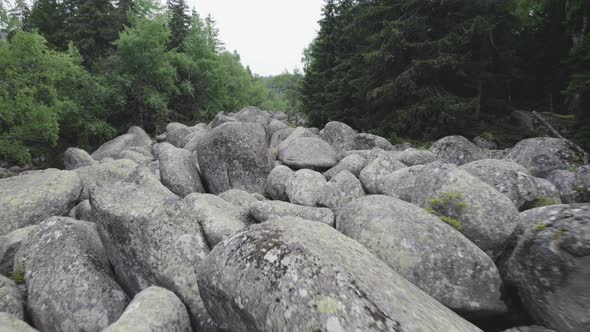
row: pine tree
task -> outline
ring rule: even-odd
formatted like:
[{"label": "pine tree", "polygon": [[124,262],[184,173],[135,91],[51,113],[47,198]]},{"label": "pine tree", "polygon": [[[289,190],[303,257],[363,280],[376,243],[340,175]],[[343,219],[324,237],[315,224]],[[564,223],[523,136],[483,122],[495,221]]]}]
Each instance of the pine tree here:
[{"label": "pine tree", "polygon": [[168,0],[167,5],[170,17],[169,26],[170,26],[171,36],[169,44],[169,49],[175,48],[179,48],[182,44],[189,32],[191,22],[191,18],[188,14],[188,7],[185,0]]}]

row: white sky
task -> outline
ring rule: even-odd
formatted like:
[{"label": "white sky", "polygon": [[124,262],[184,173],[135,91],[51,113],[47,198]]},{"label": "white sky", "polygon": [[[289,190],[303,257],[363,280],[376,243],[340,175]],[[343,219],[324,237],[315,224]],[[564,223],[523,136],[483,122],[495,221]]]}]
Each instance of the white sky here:
[{"label": "white sky", "polygon": [[220,32],[220,38],[225,44],[227,50],[237,50],[241,57],[242,63],[249,66],[253,72],[263,76],[279,74],[286,70],[292,71],[296,68],[302,69],[301,61],[303,49],[307,47],[314,37],[319,29],[317,22],[320,18],[323,0],[187,0],[190,7],[196,9],[200,16],[204,17],[210,13],[215,21]]}]

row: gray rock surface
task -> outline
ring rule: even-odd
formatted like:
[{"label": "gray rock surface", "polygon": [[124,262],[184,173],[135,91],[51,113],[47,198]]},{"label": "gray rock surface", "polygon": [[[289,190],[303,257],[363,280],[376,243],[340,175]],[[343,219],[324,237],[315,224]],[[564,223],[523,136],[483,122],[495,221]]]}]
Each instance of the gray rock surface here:
[{"label": "gray rock surface", "polygon": [[322,187],[327,184],[327,182],[323,175],[312,170],[307,169],[303,169],[295,172],[286,186],[286,192],[290,202],[296,204],[313,207],[317,204]]},{"label": "gray rock surface", "polygon": [[137,151],[131,150],[127,149],[129,150],[124,150],[119,153],[118,158],[119,159],[129,159],[137,163],[138,164],[144,165],[148,165],[154,160],[154,156],[149,156]]},{"label": "gray rock surface", "polygon": [[268,113],[263,111],[256,107],[246,107],[238,112],[235,116],[235,119],[242,122],[257,123],[265,126],[271,121],[271,117]]},{"label": "gray rock surface", "polygon": [[327,180],[329,180],[334,176],[344,170],[348,171],[358,178],[362,170],[366,167],[368,163],[367,159],[362,156],[357,154],[353,154],[344,158],[336,165],[324,173]]},{"label": "gray rock surface", "polygon": [[346,124],[341,122],[332,121],[327,123],[324,128],[320,133],[321,138],[327,142],[338,152],[348,151],[356,149],[355,140],[357,135],[356,131]]},{"label": "gray rock surface", "polygon": [[277,158],[286,165],[296,169],[308,168],[319,169],[325,169],[330,168],[337,164],[338,161],[336,151],[326,142],[320,138],[312,137],[300,137],[290,141],[288,144],[281,143],[278,149]]},{"label": "gray rock surface", "polygon": [[539,196],[536,184],[533,178],[529,173],[528,170],[521,165],[507,160],[484,159],[462,165],[460,168],[490,185],[500,192],[506,195],[514,204],[519,210],[526,204],[534,201]]},{"label": "gray rock surface", "polygon": [[186,144],[182,147],[186,150],[193,152],[197,151],[199,145],[201,141],[205,138],[207,131],[205,130],[198,130],[193,132],[188,135]]},{"label": "gray rock surface", "polygon": [[76,203],[82,190],[82,186],[79,176],[72,171],[47,170],[0,180],[0,236],[7,234],[16,229],[39,223],[51,216],[67,214]]},{"label": "gray rock surface", "polygon": [[113,186],[97,188],[91,197],[94,218],[96,222],[110,261],[121,284],[129,294],[136,294],[144,289],[154,285],[166,288],[176,293],[187,307],[194,329],[214,330],[214,326],[202,303],[196,283],[197,273],[203,260],[207,255],[209,250],[198,222],[186,204],[155,179],[144,172],[145,177],[140,177],[132,183],[121,183]]},{"label": "gray rock surface", "polygon": [[304,206],[278,201],[261,201],[250,206],[250,214],[259,222],[265,222],[270,220],[289,216],[303,218],[303,219],[317,221],[325,223],[331,226],[334,226],[334,213],[329,208],[320,208]]},{"label": "gray rock surface", "polygon": [[74,207],[71,212],[70,217],[78,220],[87,221],[92,221],[92,209],[89,200],[84,200]]},{"label": "gray rock surface", "polygon": [[546,327],[540,326],[521,326],[523,327],[518,327],[512,328],[502,331],[503,332],[557,332],[557,331],[545,328]]},{"label": "gray rock surface", "polygon": [[205,192],[199,173],[193,161],[193,157],[190,151],[181,148],[177,148],[168,143],[160,143],[153,147],[158,157],[160,173],[162,183],[174,193],[182,197],[184,197],[194,192],[200,193]]},{"label": "gray rock surface", "polygon": [[269,148],[273,156],[276,156],[278,148],[279,145],[288,137],[295,131],[295,128],[287,127],[288,128],[283,128],[276,131],[271,135],[270,143],[269,144]]},{"label": "gray rock surface", "polygon": [[586,287],[590,273],[590,204],[574,204],[549,206],[529,211],[523,217],[523,223],[529,226],[521,237],[508,262],[508,280],[516,286],[523,304],[536,322],[560,332],[581,332],[590,330],[590,288]]},{"label": "gray rock surface", "polygon": [[144,332],[148,331],[159,332],[157,331],[165,332],[169,331],[180,332],[190,332],[192,331],[188,314],[184,305],[178,297],[173,293],[163,288],[152,286],[138,293],[127,307],[119,319],[102,332]]},{"label": "gray rock surface", "polygon": [[279,130],[287,128],[290,128],[285,122],[274,119],[272,120],[271,120],[267,127],[267,132],[270,137],[272,137],[273,134]]},{"label": "gray rock surface", "polygon": [[394,270],[425,292],[451,309],[465,313],[478,314],[496,314],[505,311],[505,306],[500,299],[500,289],[502,282],[498,271],[491,258],[451,226],[424,210],[414,205],[389,196],[374,195],[361,198],[337,210],[336,220],[337,230],[362,244]]},{"label": "gray rock surface", "polygon": [[30,232],[38,226],[34,225],[36,226],[31,226],[17,229],[3,236],[0,236],[0,274],[5,276],[9,276],[13,270],[14,261],[14,257],[20,247],[22,241],[26,239]]},{"label": "gray rock surface", "polygon": [[334,210],[352,201],[365,195],[362,183],[351,173],[345,170],[330,179],[327,184],[322,187],[319,193],[317,204],[320,206],[324,206],[330,209]]},{"label": "gray rock surface", "polygon": [[198,221],[201,226],[206,239],[210,247],[214,247],[220,242],[237,232],[246,227],[249,215],[248,210],[236,206],[217,196],[209,194],[191,194],[184,199],[184,202],[187,203],[193,217]]},{"label": "gray rock surface", "polygon": [[222,125],[208,132],[198,148],[198,162],[204,179],[210,192],[216,194],[232,189],[239,189],[254,193],[263,193],[266,179],[273,167],[273,161],[268,148],[264,127],[260,124],[236,122]]},{"label": "gray rock surface", "polygon": [[267,178],[265,186],[265,191],[271,198],[275,200],[279,200],[288,201],[289,199],[286,189],[287,185],[291,180],[295,172],[288,167],[283,165],[278,165],[270,172]]},{"label": "gray rock surface", "polygon": [[393,145],[386,139],[382,137],[376,135],[365,133],[359,133],[355,138],[355,150],[370,150],[376,148],[384,150],[389,151],[394,149]]},{"label": "gray rock surface", "polygon": [[533,178],[536,185],[538,193],[538,197],[536,201],[531,204],[533,206],[540,201],[548,201],[552,202],[556,204],[562,204],[560,194],[556,187],[552,183],[545,179],[537,178]]},{"label": "gray rock surface", "polygon": [[62,217],[52,217],[39,224],[22,244],[15,258],[15,271],[23,271],[27,292],[27,309],[36,327],[43,331],[100,331],[116,320],[124,310],[129,300],[127,296],[117,283],[109,265],[101,240],[98,235],[95,224]]},{"label": "gray rock surface", "polygon": [[377,193],[395,197],[408,202],[412,202],[413,198],[412,194],[416,185],[416,180],[419,174],[421,173],[425,166],[423,165],[416,165],[398,170],[382,177],[380,181],[377,184]]},{"label": "gray rock surface", "polygon": [[492,150],[496,150],[498,147],[496,143],[480,136],[478,136],[473,139],[473,143],[478,147],[481,149]]},{"label": "gray rock surface", "polygon": [[543,137],[541,138],[532,138],[521,141],[515,145],[504,159],[512,160],[522,165],[529,170],[532,175],[538,177],[545,178],[551,171],[561,169],[568,169],[572,167],[576,167],[587,163],[588,157],[581,148],[570,141],[565,139]]},{"label": "gray rock surface", "polygon": [[434,162],[438,160],[438,157],[428,150],[424,150],[409,148],[397,154],[396,157],[399,161],[408,166],[422,165]]},{"label": "gray rock surface", "polygon": [[4,312],[0,312],[0,330],[10,332],[37,332],[37,330],[33,328],[24,321],[19,319],[15,316]]},{"label": "gray rock surface", "polygon": [[576,176],[578,180],[578,186],[582,193],[582,196],[583,202],[590,202],[590,165],[586,165],[579,167],[576,171]]},{"label": "gray rock surface", "polygon": [[99,161],[108,157],[113,158],[117,158],[120,152],[131,147],[145,146],[149,146],[153,143],[151,139],[140,127],[133,126],[128,131],[128,133],[117,137],[103,144],[91,155],[94,159]]},{"label": "gray rock surface", "polygon": [[548,174],[546,179],[554,185],[559,193],[560,198],[563,203],[570,203],[583,202],[584,198],[582,187],[579,182],[576,173],[566,170],[555,170]]},{"label": "gray rock surface", "polygon": [[[24,320],[24,299],[22,294],[20,290],[14,281],[0,274],[0,312],[8,313],[13,315],[19,319]],[[0,326],[0,330],[2,330],[1,325]]]},{"label": "gray rock surface", "polygon": [[455,331],[481,331],[427,295],[391,269],[360,244],[322,223],[287,217],[251,226],[218,245],[209,255],[199,275],[198,283],[206,305],[216,321],[225,323],[224,328],[235,331]]},{"label": "gray rock surface", "polygon": [[482,159],[486,159],[487,155],[479,148],[462,136],[447,136],[434,143],[430,148],[434,155],[446,163],[450,163],[458,165],[461,165]]},{"label": "gray rock surface", "polygon": [[219,112],[215,117],[210,123],[208,127],[208,128],[212,129],[217,127],[225,123],[232,122],[239,122],[235,118],[224,115],[223,112]]},{"label": "gray rock surface", "polygon": [[184,145],[188,142],[190,134],[196,130],[192,127],[183,126],[175,129],[167,133],[166,142],[167,142],[175,147],[180,148],[184,147]]},{"label": "gray rock surface", "polygon": [[396,171],[406,167],[404,164],[397,160],[396,155],[390,152],[382,151],[374,160],[370,161],[367,165],[361,172],[359,178],[361,181],[365,190],[370,194],[375,194],[379,192],[378,187],[379,184],[385,176]]},{"label": "gray rock surface", "polygon": [[87,166],[91,166],[99,163],[95,160],[84,150],[77,148],[69,147],[64,153],[64,166],[65,170],[70,170],[78,168]]},{"label": "gray rock surface", "polygon": [[90,191],[97,187],[114,185],[115,183],[123,181],[129,177],[136,169],[138,165],[135,162],[128,159],[123,159],[92,166],[79,168],[73,171],[79,175],[83,188],[80,198],[82,200],[88,199]]},{"label": "gray rock surface", "polygon": [[235,189],[231,189],[227,191],[218,195],[221,198],[235,206],[249,211],[251,205],[260,201],[253,195],[249,193],[242,190]]}]

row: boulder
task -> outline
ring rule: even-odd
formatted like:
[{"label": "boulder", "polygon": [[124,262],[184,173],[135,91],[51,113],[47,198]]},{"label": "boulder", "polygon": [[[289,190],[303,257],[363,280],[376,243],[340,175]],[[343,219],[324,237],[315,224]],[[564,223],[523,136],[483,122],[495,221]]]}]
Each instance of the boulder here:
[{"label": "boulder", "polygon": [[367,150],[355,150],[347,151],[343,153],[343,156],[346,157],[353,155],[357,155],[361,156],[370,162],[377,158],[384,150],[376,148],[375,149]]},{"label": "boulder", "polygon": [[286,144],[284,144],[287,140],[280,144],[276,158],[286,165],[296,169],[308,168],[319,169],[326,169],[332,167],[337,164],[338,161],[336,151],[326,142],[320,138],[310,137],[301,137],[293,140]]},{"label": "boulder", "polygon": [[271,120],[267,127],[267,131],[269,136],[272,137],[273,134],[279,130],[287,128],[290,128],[287,124],[281,121],[274,119],[272,120]]},{"label": "boulder", "polygon": [[218,195],[219,197],[235,206],[243,209],[249,211],[251,205],[260,201],[253,195],[249,193],[242,190],[232,189]]},{"label": "boulder", "polygon": [[184,124],[176,122],[171,122],[166,125],[166,134],[167,134],[174,131],[180,129],[188,127]]},{"label": "boulder", "polygon": [[270,150],[273,156],[276,156],[277,150],[279,145],[288,137],[295,131],[295,128],[288,127],[286,128],[280,129],[274,132],[271,136],[271,137],[269,145]]},{"label": "boulder", "polygon": [[83,186],[83,190],[80,196],[81,201],[82,200],[88,199],[90,191],[97,187],[114,185],[115,183],[123,181],[133,174],[138,166],[138,164],[128,159],[122,159],[110,162],[92,166],[79,168],[73,171],[78,174]]},{"label": "boulder", "polygon": [[223,112],[219,112],[209,124],[208,127],[209,129],[213,129],[223,124],[230,122],[237,122],[239,121],[234,118],[229,116],[224,115]]},{"label": "boulder", "polygon": [[559,193],[560,198],[562,202],[567,204],[571,203],[582,202],[584,201],[584,197],[582,188],[575,173],[567,170],[555,170],[548,174],[546,179],[554,185]]},{"label": "boulder", "polygon": [[182,197],[189,195],[190,193],[197,192],[201,193],[205,191],[196,167],[194,164],[191,152],[181,148],[177,148],[168,143],[160,143],[153,147],[158,157],[160,173],[162,183],[174,193]]},{"label": "boulder", "polygon": [[74,219],[85,221],[92,221],[92,209],[89,200],[85,200],[76,205],[70,213],[70,217]]},{"label": "boulder", "polygon": [[12,273],[13,269],[14,261],[14,257],[21,245],[22,241],[26,239],[31,231],[37,227],[36,225],[17,229],[3,236],[0,236],[0,275],[8,276]]},{"label": "boulder", "polygon": [[408,202],[412,202],[413,198],[412,194],[416,185],[416,180],[419,174],[421,173],[425,166],[423,165],[415,165],[417,166],[406,167],[381,177],[380,181],[377,184],[377,193],[395,197]]},{"label": "boulder", "polygon": [[193,132],[192,133],[188,135],[186,144],[182,147],[186,150],[193,152],[197,151],[199,145],[201,141],[205,138],[207,131],[205,130],[201,130]]},{"label": "boulder", "polygon": [[348,171],[358,178],[360,175],[361,171],[365,168],[368,163],[367,159],[362,156],[357,154],[353,154],[344,158],[336,165],[324,173],[327,180],[329,180],[334,176],[344,170]]},{"label": "boulder", "polygon": [[91,155],[94,159],[99,161],[108,157],[113,158],[117,158],[120,152],[131,147],[144,146],[151,146],[152,142],[151,138],[139,127],[133,126],[128,131],[128,133],[117,137],[103,144]]},{"label": "boulder", "polygon": [[186,143],[188,142],[190,134],[196,130],[192,127],[182,126],[171,131],[167,133],[166,142],[178,148],[183,148]]},{"label": "boulder", "polygon": [[0,330],[10,332],[39,332],[27,324],[27,323],[13,315],[8,313],[0,312]]},{"label": "boulder", "polygon": [[481,331],[427,295],[391,269],[360,244],[323,223],[290,217],[285,217],[252,226],[236,234],[216,247],[208,256],[199,274],[198,284],[206,305],[214,320],[223,324],[223,328],[234,331],[464,331]]},{"label": "boulder", "polygon": [[216,194],[232,189],[239,189],[254,193],[263,193],[266,179],[273,167],[273,161],[268,148],[264,127],[260,124],[237,122],[222,125],[208,132],[198,147],[198,162],[204,179],[210,192]]},{"label": "boulder", "polygon": [[296,171],[286,185],[286,192],[290,202],[296,204],[313,207],[317,204],[322,187],[327,184],[327,182],[323,175],[314,171],[306,169],[301,169],[303,170]]},{"label": "boulder", "polygon": [[280,165],[273,168],[273,169],[269,174],[266,181],[265,187],[265,191],[271,198],[275,200],[279,200],[288,201],[289,199],[286,189],[288,184],[295,173],[288,166]]},{"label": "boulder", "polygon": [[137,294],[117,321],[101,332],[130,332],[161,331],[190,332],[192,331],[188,314],[184,305],[178,297],[173,293],[163,288],[152,286]]},{"label": "boulder", "polygon": [[432,152],[428,150],[424,150],[409,148],[397,154],[395,158],[407,166],[423,165],[437,161],[439,159]]},{"label": "boulder", "polygon": [[[300,138],[310,137],[315,138],[319,138],[319,136],[310,131],[308,128],[301,127],[297,127],[290,131],[288,135],[277,144],[276,150],[279,151],[284,149],[290,145],[291,143]],[[278,134],[277,140],[287,132],[283,133],[284,129],[277,132]]]},{"label": "boulder", "polygon": [[190,210],[193,217],[198,221],[201,226],[206,239],[210,247],[214,247],[220,242],[234,234],[247,226],[248,216],[249,211],[236,206],[217,196],[209,194],[191,194],[184,199]]},{"label": "boulder", "polygon": [[536,184],[533,178],[529,173],[527,169],[517,163],[505,160],[485,159],[462,165],[460,168],[490,185],[500,192],[506,195],[514,204],[519,210],[526,204],[534,201],[539,196]]},{"label": "boulder", "polygon": [[14,230],[39,223],[48,217],[65,215],[75,206],[82,190],[82,186],[79,175],[72,171],[47,170],[8,178],[0,179],[0,236],[7,234]]},{"label": "boulder", "polygon": [[176,293],[187,307],[194,330],[215,328],[201,300],[196,283],[196,274],[209,251],[200,226],[185,203],[145,171],[142,178],[138,176],[132,183],[121,183],[108,187],[101,187],[94,190],[90,200],[93,211],[93,217],[96,222],[110,261],[121,284],[129,294],[134,295],[151,286],[158,286],[166,288]]},{"label": "boulder", "polygon": [[119,317],[124,310],[129,300],[125,293],[116,282],[97,231],[95,224],[62,217],[52,217],[39,224],[23,242],[15,258],[15,271],[23,273],[27,291],[27,309],[36,327],[43,331],[99,331],[107,327]]},{"label": "boulder", "polygon": [[358,199],[338,209],[336,219],[337,230],[362,244],[394,270],[435,299],[455,311],[472,315],[497,314],[507,310],[500,298],[502,282],[498,271],[492,259],[455,229],[428,212],[414,205],[389,196],[374,195]]},{"label": "boulder", "polygon": [[386,139],[382,137],[376,135],[364,133],[359,133],[355,138],[355,148],[352,150],[370,150],[376,148],[384,150],[389,151],[394,149],[393,145]]},{"label": "boulder", "polygon": [[461,165],[482,159],[486,159],[487,155],[479,148],[462,136],[448,136],[439,140],[432,145],[430,149],[436,157],[447,163],[453,163],[451,164]]},{"label": "boulder", "polygon": [[537,207],[545,205],[554,204],[562,204],[560,194],[556,187],[550,182],[548,180],[534,177],[533,179],[535,183],[537,188],[538,196],[535,201],[528,205],[524,208],[530,208]]},{"label": "boulder", "polygon": [[238,112],[235,116],[235,119],[242,122],[256,123],[260,124],[264,126],[268,125],[272,118],[268,113],[263,111],[256,107],[246,107]]},{"label": "boulder", "polygon": [[525,139],[516,144],[505,158],[516,162],[528,169],[533,176],[544,178],[553,170],[566,169],[579,166],[587,163],[588,158],[584,151],[578,146],[566,139],[544,137],[538,138]]},{"label": "boulder", "polygon": [[364,196],[365,194],[362,183],[351,173],[345,170],[332,177],[330,181],[320,189],[317,204],[320,206],[324,206],[330,209],[334,210],[356,199]]},{"label": "boulder", "polygon": [[327,142],[338,152],[348,151],[356,149],[355,140],[357,135],[356,131],[349,126],[344,123],[340,122],[333,121],[327,123],[322,131],[320,131],[320,137]]},{"label": "boulder", "polygon": [[473,143],[478,147],[483,150],[496,150],[498,147],[496,143],[492,141],[480,136],[477,136],[473,139]]},{"label": "boulder", "polygon": [[154,160],[153,156],[147,156],[139,152],[130,150],[124,150],[119,153],[118,159],[128,159],[133,161],[137,163],[138,164],[147,166],[148,165]]},{"label": "boulder", "polygon": [[334,227],[334,213],[329,208],[318,208],[298,205],[279,201],[261,201],[250,206],[250,212],[254,219],[261,223],[270,220],[288,216],[301,218],[309,220],[322,222]]},{"label": "boulder", "polygon": [[82,167],[91,166],[99,163],[95,160],[84,150],[77,148],[69,147],[64,153],[64,166],[65,170],[71,170]]},{"label": "boulder", "polygon": [[558,331],[548,329],[542,326],[523,326],[521,327],[516,327],[512,328],[502,331],[503,332],[556,332]]},{"label": "boulder", "polygon": [[583,202],[590,202],[590,165],[585,165],[580,167],[576,170],[576,176],[578,180],[578,188],[581,190]]},{"label": "boulder", "polygon": [[378,193],[378,185],[382,180],[383,177],[393,172],[406,167],[404,164],[396,159],[397,154],[384,151],[382,151],[374,160],[370,161],[367,165],[361,172],[359,177],[367,193],[374,194]]},{"label": "boulder", "polygon": [[[20,290],[14,281],[0,274],[0,312],[7,313],[13,315],[19,319],[24,320],[24,299],[22,294]],[[2,330],[2,326],[0,324],[0,330]]]},{"label": "boulder", "polygon": [[581,332],[590,330],[590,288],[586,285],[590,274],[590,204],[574,204],[572,205],[555,205],[529,211],[523,218],[523,223],[529,225],[519,241],[508,262],[508,281],[516,286],[519,295],[523,304],[535,322],[561,332]]}]

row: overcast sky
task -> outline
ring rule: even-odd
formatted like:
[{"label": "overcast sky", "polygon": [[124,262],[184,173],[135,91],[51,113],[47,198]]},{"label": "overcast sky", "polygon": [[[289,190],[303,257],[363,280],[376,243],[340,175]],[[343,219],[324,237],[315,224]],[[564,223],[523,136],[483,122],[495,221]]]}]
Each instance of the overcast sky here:
[{"label": "overcast sky", "polygon": [[241,57],[243,64],[249,66],[253,72],[264,76],[278,74],[286,70],[291,71],[296,68],[302,68],[301,60],[303,50],[313,40],[319,27],[317,22],[320,18],[323,0],[187,0],[190,8],[196,8],[198,13],[204,18],[209,12],[216,22],[220,32],[220,37],[229,51],[237,50]]}]

